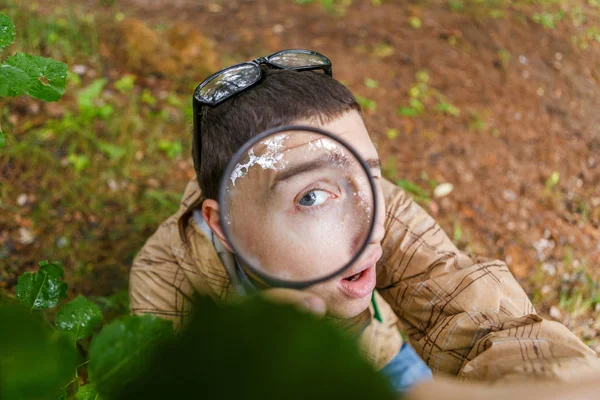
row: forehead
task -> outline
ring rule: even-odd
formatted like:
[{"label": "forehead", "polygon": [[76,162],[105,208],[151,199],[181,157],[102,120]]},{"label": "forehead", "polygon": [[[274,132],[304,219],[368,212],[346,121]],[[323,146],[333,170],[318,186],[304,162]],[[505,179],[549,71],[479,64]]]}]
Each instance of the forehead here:
[{"label": "forehead", "polygon": [[338,136],[350,144],[359,154],[365,160],[378,157],[374,144],[371,140],[361,115],[355,109],[345,113],[339,117],[323,125],[318,121],[314,119],[303,119],[292,122],[294,124],[311,126],[323,129],[332,133]]}]

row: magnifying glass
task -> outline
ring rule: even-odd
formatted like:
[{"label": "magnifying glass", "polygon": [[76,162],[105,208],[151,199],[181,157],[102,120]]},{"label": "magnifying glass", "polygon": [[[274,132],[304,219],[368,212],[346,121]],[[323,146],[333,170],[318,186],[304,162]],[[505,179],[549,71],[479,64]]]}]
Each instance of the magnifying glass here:
[{"label": "magnifying glass", "polygon": [[268,130],[251,139],[231,159],[221,180],[219,197],[221,225],[238,263],[250,276],[269,286],[301,289],[330,279],[344,272],[356,262],[369,243],[376,219],[376,190],[368,165],[349,144],[334,134],[318,128],[305,126],[284,126]]}]

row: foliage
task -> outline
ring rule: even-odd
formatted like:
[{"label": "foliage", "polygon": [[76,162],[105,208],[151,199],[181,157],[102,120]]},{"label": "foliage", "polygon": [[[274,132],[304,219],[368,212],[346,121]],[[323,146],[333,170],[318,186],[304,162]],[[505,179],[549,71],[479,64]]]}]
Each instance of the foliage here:
[{"label": "foliage", "polygon": [[[201,387],[204,398],[257,399],[332,399],[337,398],[360,399],[394,399],[383,376],[376,373],[359,354],[356,342],[336,328],[307,314],[301,314],[289,306],[268,303],[257,297],[236,305],[219,307],[206,297],[195,301],[197,312],[180,335],[167,341],[152,357],[139,380],[132,382],[120,391],[117,399],[141,398],[145,399],[194,398]],[[235,377],[235,385],[231,385],[231,377]]]},{"label": "foliage", "polygon": [[56,307],[57,304],[66,297],[67,284],[62,281],[64,274],[61,264],[55,263],[50,263],[46,261],[39,262],[40,268],[38,272],[27,272],[19,277],[18,283],[16,287],[16,293],[18,298],[23,304],[32,309],[43,309]]},{"label": "foliage", "polygon": [[0,360],[0,398],[5,399],[38,400],[58,397],[62,389],[71,379],[76,368],[78,356],[67,335],[55,330],[38,314],[32,314],[21,306],[9,305],[0,305]]},{"label": "foliage", "polygon": [[[430,78],[429,73],[425,70],[420,70],[415,74],[416,81],[411,87],[408,92],[409,98],[409,102],[408,106],[402,106],[397,109],[397,115],[411,118],[419,116],[426,110],[426,106],[433,105],[433,110],[443,114],[458,117],[461,113],[459,108],[450,103],[444,95],[429,85]],[[437,104],[433,103],[437,100]]]},{"label": "foliage", "polygon": [[[51,59],[20,52],[7,58],[0,66],[0,97],[12,97],[27,94],[37,99],[48,101],[58,101],[62,96],[66,87],[67,68],[66,64]],[[0,13],[0,51],[14,42],[15,28],[8,16]]]},{"label": "foliage", "polygon": [[99,306],[80,295],[60,308],[57,314],[55,321],[55,325],[59,330],[72,333],[77,340],[85,338],[90,336],[95,328],[101,323],[103,318],[102,313]]},{"label": "foliage", "polygon": [[[151,315],[123,316],[107,325],[93,337],[88,354],[82,340],[92,335],[102,321],[102,313],[96,304],[80,295],[59,307],[53,326],[49,323],[50,313],[30,313],[20,305],[0,306],[0,353],[0,398],[42,399],[51,398],[84,400],[194,398],[200,386],[204,397],[229,399],[274,399],[283,396],[292,399],[319,398],[357,398],[394,399],[386,378],[376,373],[360,355],[355,339],[327,322],[320,321],[289,306],[272,304],[257,296],[238,304],[218,306],[207,298],[195,298],[195,312],[179,335],[174,334],[171,322]],[[40,262],[40,271],[29,275],[27,280],[19,279],[19,286],[32,279],[43,281],[40,292],[51,293],[50,287],[56,287],[64,275],[60,263]],[[17,298],[25,305],[38,304],[38,309],[57,307],[57,301],[35,302],[38,297],[26,291]],[[236,376],[236,384],[223,391],[231,381],[231,376]],[[269,385],[263,385],[264,377],[269,377]],[[82,352],[77,353],[73,340]]]}]

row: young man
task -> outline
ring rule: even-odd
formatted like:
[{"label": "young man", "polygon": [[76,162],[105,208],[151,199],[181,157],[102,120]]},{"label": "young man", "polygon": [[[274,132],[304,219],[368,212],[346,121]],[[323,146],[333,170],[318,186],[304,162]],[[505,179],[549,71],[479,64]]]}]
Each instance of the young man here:
[{"label": "young man", "polygon": [[[344,293],[344,275],[299,292],[282,289],[263,288],[271,297],[297,303],[315,312],[337,318],[342,325],[359,333],[361,349],[376,368],[391,376],[395,386],[401,390],[428,375],[418,358],[409,355],[411,348],[403,345],[397,326],[403,327],[418,353],[433,371],[458,376],[461,380],[495,380],[531,376],[566,379],[589,371],[600,370],[600,363],[593,352],[562,325],[539,317],[504,262],[472,257],[458,250],[432,218],[400,189],[382,177],[376,161],[370,167],[386,213],[380,213],[369,247],[376,263],[361,271],[359,283],[370,290],[353,297]],[[377,160],[377,154],[363,122],[359,105],[347,89],[328,75],[332,71],[327,59],[316,52],[280,53],[221,71],[205,81],[196,91],[193,157],[198,181],[188,183],[179,211],[162,224],[134,260],[130,282],[131,308],[134,313],[151,313],[180,322],[190,311],[190,298],[194,290],[211,296],[217,301],[242,295],[244,284],[256,284],[236,263],[221,227],[217,197],[221,175],[232,156],[245,142],[266,129],[292,124],[310,125],[328,130],[350,143],[364,159]]]}]

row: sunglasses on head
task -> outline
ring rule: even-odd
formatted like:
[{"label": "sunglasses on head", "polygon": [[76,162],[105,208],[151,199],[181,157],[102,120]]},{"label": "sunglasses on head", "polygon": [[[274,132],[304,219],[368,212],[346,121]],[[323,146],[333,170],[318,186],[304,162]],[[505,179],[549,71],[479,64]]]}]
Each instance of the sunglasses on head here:
[{"label": "sunglasses on head", "polygon": [[194,91],[193,100],[194,122],[196,134],[196,152],[198,160],[200,159],[201,139],[200,123],[202,106],[216,106],[237,94],[252,87],[261,81],[263,75],[261,66],[265,65],[270,68],[300,71],[321,70],[327,75],[332,76],[332,64],[328,58],[317,52],[301,49],[290,49],[279,51],[265,57],[257,58],[249,62],[240,63],[223,69],[210,76],[200,83]]}]

